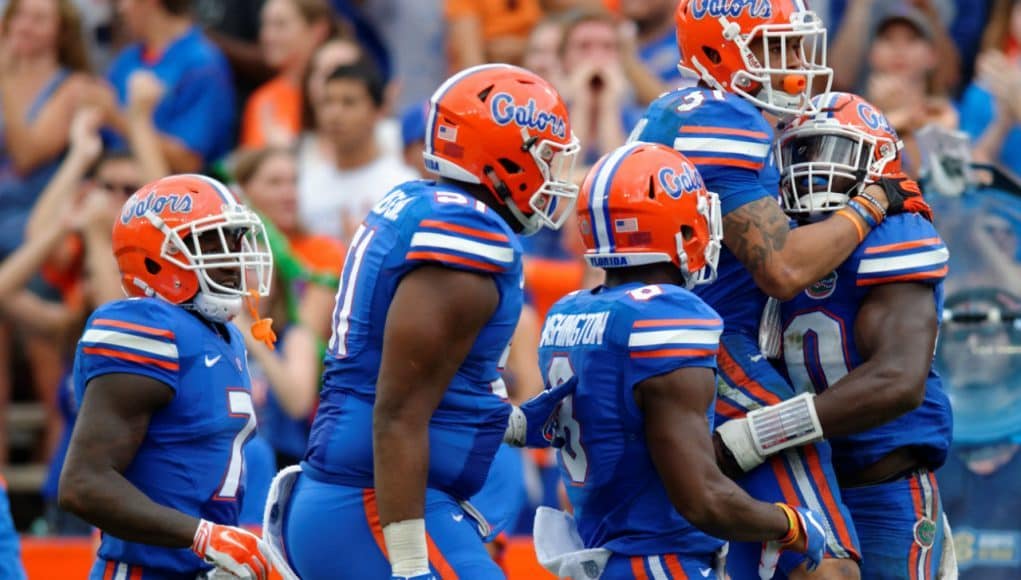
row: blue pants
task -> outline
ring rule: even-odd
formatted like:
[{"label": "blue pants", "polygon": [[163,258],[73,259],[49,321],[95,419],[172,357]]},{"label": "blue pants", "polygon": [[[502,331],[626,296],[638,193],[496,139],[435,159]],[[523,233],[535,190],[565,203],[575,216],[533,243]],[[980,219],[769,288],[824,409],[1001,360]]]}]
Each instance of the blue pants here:
[{"label": "blue pants", "polygon": [[[781,452],[736,482],[750,495],[761,501],[786,503],[810,508],[821,516],[830,536],[826,557],[860,559],[860,544],[848,509],[841,497],[841,493],[831,461],[831,447],[826,441]],[[739,334],[724,334],[718,355],[719,375],[716,408],[716,424],[744,416],[748,411],[788,399],[795,395],[793,389],[761,353],[753,339]],[[761,552],[761,544],[732,542],[727,559],[727,571],[734,578],[758,578],[757,568]],[[804,555],[787,551],[780,557],[779,569],[785,573],[795,570],[804,560]]]},{"label": "blue pants", "polygon": [[695,558],[678,554],[670,554],[647,556],[631,556],[615,554],[608,561],[600,580],[670,580],[705,579],[714,580],[718,578],[713,567],[713,558]]},{"label": "blue pants", "polygon": [[89,580],[196,580],[204,571],[198,570],[188,573],[173,572],[124,563],[105,560],[97,557],[88,577]]},{"label": "blue pants", "polygon": [[908,477],[887,483],[844,489],[843,495],[862,539],[862,578],[870,580],[924,580],[936,578],[943,548],[944,536],[942,503],[934,473],[921,469]]},{"label": "blue pants", "polygon": [[[377,510],[374,490],[344,486],[316,481],[303,473],[298,479],[285,516],[283,534],[287,559],[296,573],[304,580],[334,579],[389,580],[390,566],[384,552],[384,542]],[[425,516],[431,569],[438,578],[468,578],[482,580],[502,580],[505,576],[488,555],[475,523],[451,496],[435,490],[427,490]]]}]

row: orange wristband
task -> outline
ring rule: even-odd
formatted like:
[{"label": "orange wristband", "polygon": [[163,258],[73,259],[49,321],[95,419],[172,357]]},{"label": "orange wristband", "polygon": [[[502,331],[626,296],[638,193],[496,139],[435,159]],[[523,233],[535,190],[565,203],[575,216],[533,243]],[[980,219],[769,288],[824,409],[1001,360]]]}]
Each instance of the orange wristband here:
[{"label": "orange wristband", "polygon": [[778,502],[774,504],[780,508],[781,508],[787,518],[789,527],[787,533],[781,538],[778,541],[782,547],[788,546],[795,542],[799,535],[800,527],[798,524],[796,512],[789,505]]},{"label": "orange wristband", "polygon": [[858,242],[861,243],[865,237],[864,227],[859,223],[858,218],[854,217],[853,211],[846,208],[844,208],[837,211],[835,215],[844,217],[844,218],[849,220],[854,226],[858,235]]}]

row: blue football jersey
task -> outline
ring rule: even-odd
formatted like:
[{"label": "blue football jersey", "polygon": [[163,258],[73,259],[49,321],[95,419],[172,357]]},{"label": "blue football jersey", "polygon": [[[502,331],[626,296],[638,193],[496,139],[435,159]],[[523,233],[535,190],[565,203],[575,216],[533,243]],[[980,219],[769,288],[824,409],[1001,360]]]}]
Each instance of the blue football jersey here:
[{"label": "blue football jersey", "polygon": [[[776,198],[778,194],[779,174],[772,160],[773,129],[758,110],[743,98],[732,94],[699,87],[690,87],[666,93],[653,102],[631,135],[631,140],[659,143],[681,151],[698,169],[708,190],[719,194],[723,216],[748,203],[766,197]],[[715,283],[698,287],[694,291],[724,318],[727,333],[742,332],[757,336],[759,321],[767,296],[758,288],[747,270],[724,244],[718,263],[718,278]]]},{"label": "blue football jersey", "polygon": [[[145,438],[123,476],[156,503],[220,524],[236,525],[245,487],[243,448],[256,429],[243,336],[234,325],[224,325],[231,340],[225,341],[210,322],[182,308],[156,298],[132,298],[105,304],[93,313],[78,344],[74,364],[75,396],[83,402],[90,381],[104,374],[119,373],[147,376],[166,385],[175,392],[171,403],[152,415]],[[173,549],[124,541],[105,533],[97,555],[104,559],[173,572],[191,573],[210,568],[188,549]]]},{"label": "blue football jersey", "polygon": [[[723,325],[717,313],[694,294],[675,286],[634,284],[576,292],[560,300],[550,310],[542,330],[539,353],[540,365],[549,384],[559,384],[576,375],[579,381],[576,392],[562,403],[559,421],[568,443],[558,452],[561,475],[570,498],[581,538],[587,547],[602,547],[626,556],[671,553],[706,555],[718,549],[723,542],[696,529],[673,508],[646,445],[643,416],[633,396],[634,387],[645,379],[685,367],[715,367],[715,355]],[[705,411],[711,427],[714,415],[711,404]]]},{"label": "blue football jersey", "polygon": [[[934,306],[938,315],[943,310],[943,281],[947,273],[948,251],[932,224],[917,214],[906,213],[889,217],[870,233],[849,258],[831,274],[783,304],[784,362],[792,385],[797,392],[822,392],[864,361],[854,340],[856,317],[871,288],[883,284],[913,282],[931,285],[934,291]],[[950,443],[952,422],[949,402],[936,371],[931,369],[926,382],[925,400],[920,407],[884,425],[848,437],[831,439],[834,466],[838,473],[854,473],[872,464],[899,447],[912,446],[923,452],[929,467],[934,469],[943,464]]]},{"label": "blue football jersey", "polygon": [[401,278],[416,268],[429,264],[490,275],[499,290],[500,302],[452,380],[430,422],[430,447],[429,486],[465,500],[481,488],[505,430],[510,408],[499,371],[521,311],[523,301],[521,247],[509,225],[490,208],[454,185],[414,180],[394,189],[374,207],[352,239],[342,274],[333,319],[333,333],[324,362],[324,383],[303,466],[311,478],[352,486],[373,488],[372,411],[388,311]]}]

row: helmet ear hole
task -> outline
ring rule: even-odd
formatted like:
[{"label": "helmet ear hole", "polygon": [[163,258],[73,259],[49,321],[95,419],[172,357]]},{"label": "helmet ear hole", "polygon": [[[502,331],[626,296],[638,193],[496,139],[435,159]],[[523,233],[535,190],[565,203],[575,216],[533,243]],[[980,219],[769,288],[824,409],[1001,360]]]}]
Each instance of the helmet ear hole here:
[{"label": "helmet ear hole", "polygon": [[505,171],[509,174],[514,174],[519,173],[523,170],[518,164],[511,160],[506,158],[499,158],[497,161]]},{"label": "helmet ear hole", "polygon": [[716,50],[708,46],[704,46],[702,49],[704,54],[711,63],[715,65],[719,65],[722,61],[722,57],[720,53]]},{"label": "helmet ear hole", "polygon": [[693,238],[695,234],[694,228],[688,225],[682,225],[680,229],[681,234],[684,241],[687,242]]},{"label": "helmet ear hole", "polygon": [[147,257],[144,259],[146,271],[151,275],[155,275],[159,273],[162,268],[160,264],[150,258]]}]

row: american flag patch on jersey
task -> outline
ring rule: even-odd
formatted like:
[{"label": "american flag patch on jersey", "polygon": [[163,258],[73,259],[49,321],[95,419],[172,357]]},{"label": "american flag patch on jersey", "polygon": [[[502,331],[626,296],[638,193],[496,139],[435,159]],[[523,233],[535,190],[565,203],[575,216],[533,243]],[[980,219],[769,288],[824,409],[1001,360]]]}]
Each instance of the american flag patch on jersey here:
[{"label": "american flag patch on jersey", "polygon": [[449,125],[440,124],[438,128],[437,134],[437,138],[451,142],[455,142],[457,138],[457,128]]},{"label": "american flag patch on jersey", "polygon": [[617,233],[630,233],[638,231],[638,227],[637,218],[614,219],[614,231]]}]

